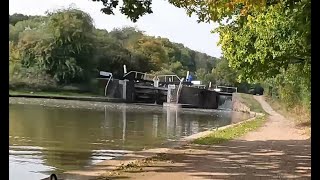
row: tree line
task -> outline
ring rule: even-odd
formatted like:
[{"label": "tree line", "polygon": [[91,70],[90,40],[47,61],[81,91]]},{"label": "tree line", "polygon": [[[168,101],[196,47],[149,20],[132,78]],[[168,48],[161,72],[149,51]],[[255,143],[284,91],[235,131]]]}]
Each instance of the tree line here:
[{"label": "tree line", "polygon": [[44,87],[74,84],[80,84],[89,85],[98,75],[100,70],[112,72],[116,78],[123,77],[123,65],[126,64],[128,71],[133,70],[155,74],[176,74],[181,77],[185,77],[187,71],[189,71],[198,79],[208,84],[210,80],[213,84],[218,83],[221,85],[235,85],[236,81],[233,71],[228,66],[226,60],[222,58],[212,57],[204,53],[189,49],[180,43],[175,43],[166,38],[148,36],[144,32],[132,27],[116,28],[109,32],[103,29],[98,29],[94,27],[92,18],[86,13],[80,10],[71,8],[49,12],[44,16],[29,16],[21,14],[17,14],[9,15],[9,59],[10,77],[9,82],[11,87],[22,85],[30,87]]}]

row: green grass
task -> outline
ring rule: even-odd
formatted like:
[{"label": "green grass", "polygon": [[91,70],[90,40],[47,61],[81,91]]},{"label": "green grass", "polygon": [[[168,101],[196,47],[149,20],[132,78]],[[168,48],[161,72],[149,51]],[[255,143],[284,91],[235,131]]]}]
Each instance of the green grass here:
[{"label": "green grass", "polygon": [[80,93],[74,92],[62,91],[56,92],[38,91],[34,91],[16,90],[9,90],[9,94],[14,95],[34,95],[51,96],[99,96],[89,93]]},{"label": "green grass", "polygon": [[239,101],[244,104],[250,108],[250,111],[261,113],[265,113],[265,112],[258,101],[253,98],[253,95],[250,94],[238,93]]},{"label": "green grass", "polygon": [[253,120],[236,125],[232,127],[221,130],[218,130],[213,132],[209,135],[201,138],[199,138],[193,141],[194,144],[209,145],[216,144],[228,141],[242,136],[251,131],[253,131],[257,129],[262,126],[265,122],[266,118],[266,116],[262,116],[258,117]]}]

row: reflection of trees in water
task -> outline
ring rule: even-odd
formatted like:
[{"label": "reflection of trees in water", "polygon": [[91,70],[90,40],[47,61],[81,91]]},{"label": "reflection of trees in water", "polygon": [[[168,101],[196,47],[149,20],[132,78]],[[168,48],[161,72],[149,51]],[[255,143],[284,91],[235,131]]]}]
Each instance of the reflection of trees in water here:
[{"label": "reflection of trees in water", "polygon": [[[231,115],[229,112],[215,113],[211,116],[206,114],[185,114],[175,110],[165,109],[163,113],[141,112],[132,112],[126,111],[125,105],[122,110],[107,109],[103,112],[99,112],[87,110],[48,108],[37,106],[29,106],[15,105],[10,108],[10,145],[25,146],[37,146],[45,148],[40,150],[47,165],[66,170],[82,167],[90,163],[92,156],[96,156],[91,152],[94,150],[119,149],[138,150],[144,147],[153,147],[160,144],[169,138],[178,138],[205,130],[204,128],[225,125],[231,123]],[[112,156],[111,153],[106,156]]]},{"label": "reflection of trees in water", "polygon": [[169,106],[166,110],[166,114],[167,118],[165,119],[166,123],[166,130],[167,138],[179,138],[183,136],[187,136],[193,134],[206,130],[213,127],[219,127],[227,125],[231,123],[231,112],[229,111],[217,111],[213,113],[210,115],[203,113],[197,113],[193,114],[189,113],[182,113],[175,109],[170,109]]},{"label": "reflection of trees in water", "polygon": [[[46,165],[66,170],[79,168],[87,165],[91,163],[91,157],[94,156],[92,152],[94,150],[105,149],[122,149],[122,131],[123,127],[121,122],[122,114],[118,112],[107,111],[107,119],[105,119],[104,113],[85,110],[83,110],[48,108],[37,106],[22,106],[19,105],[10,107],[10,145],[21,146],[37,146],[45,148],[40,150]],[[109,152],[108,156],[112,156],[112,152]]]},{"label": "reflection of trees in water", "polygon": [[[76,123],[86,123],[82,121],[65,123],[63,121],[69,118],[75,118],[62,112],[58,112],[53,109],[35,108],[25,106],[23,107],[18,107],[10,108],[10,123],[9,132],[11,137],[10,140],[10,145],[25,146],[37,146],[45,148],[43,149],[39,149],[46,164],[61,169],[71,169],[76,165],[82,166],[87,165],[91,155],[91,148],[79,142],[79,139],[87,139],[90,141],[87,136],[85,125],[76,125]],[[87,161],[76,161],[85,159]],[[64,126],[66,128],[60,128]],[[79,151],[84,150],[86,151]]]}]

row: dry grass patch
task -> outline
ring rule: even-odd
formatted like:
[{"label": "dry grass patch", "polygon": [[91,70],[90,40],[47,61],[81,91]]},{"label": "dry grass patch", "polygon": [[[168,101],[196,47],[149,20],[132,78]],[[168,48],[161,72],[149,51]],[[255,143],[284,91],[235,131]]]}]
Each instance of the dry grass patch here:
[{"label": "dry grass patch", "polygon": [[280,102],[268,96],[266,96],[265,99],[271,106],[274,110],[278,112],[286,118],[294,121],[297,127],[305,130],[306,135],[310,136],[311,134],[311,115],[310,111],[306,109],[302,106],[298,105],[292,108],[286,108],[286,106]]}]

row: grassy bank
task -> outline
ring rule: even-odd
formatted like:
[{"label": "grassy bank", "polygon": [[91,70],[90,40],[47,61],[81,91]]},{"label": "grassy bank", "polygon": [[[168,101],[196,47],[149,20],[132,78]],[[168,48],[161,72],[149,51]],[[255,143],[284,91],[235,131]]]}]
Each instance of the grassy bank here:
[{"label": "grassy bank", "polygon": [[194,144],[209,145],[217,144],[220,143],[228,141],[242,136],[251,131],[253,131],[257,129],[262,126],[265,122],[266,118],[266,116],[261,116],[252,120],[239,124],[236,125],[232,127],[221,130],[218,130],[213,132],[207,136],[199,138],[193,141]]},{"label": "grassy bank", "polygon": [[55,91],[57,92],[49,91],[36,91],[18,90],[9,90],[9,94],[12,95],[31,95],[48,96],[83,96],[99,96],[92,93],[83,93],[68,91]]},{"label": "grassy bank", "polygon": [[238,93],[237,96],[239,101],[244,104],[248,107],[249,107],[251,111],[261,113],[265,113],[265,112],[258,101],[257,101],[252,97],[254,96],[250,94]]},{"label": "grassy bank", "polygon": [[[251,131],[253,131],[257,129],[262,126],[265,122],[266,118],[266,115],[258,117],[254,119],[246,122],[240,123],[231,127],[222,130],[218,130],[213,132],[207,136],[199,138],[193,141],[194,144],[209,145],[216,144],[228,141],[242,136]],[[259,102],[255,99],[254,99],[253,95],[249,94],[238,93],[236,98],[242,103],[251,109],[249,110],[251,111],[261,113],[266,113],[261,106]]]},{"label": "grassy bank", "polygon": [[290,120],[293,120],[297,126],[298,127],[304,129],[307,135],[311,136],[311,115],[310,111],[306,109],[301,106],[295,106],[292,108],[287,108],[287,106],[283,103],[282,103],[278,100],[274,99],[269,96],[265,96],[266,103],[267,101],[273,109],[282,115],[286,118]]}]

